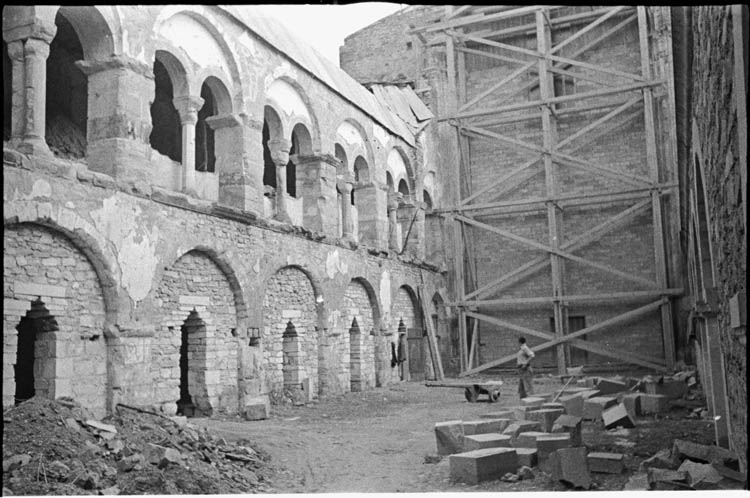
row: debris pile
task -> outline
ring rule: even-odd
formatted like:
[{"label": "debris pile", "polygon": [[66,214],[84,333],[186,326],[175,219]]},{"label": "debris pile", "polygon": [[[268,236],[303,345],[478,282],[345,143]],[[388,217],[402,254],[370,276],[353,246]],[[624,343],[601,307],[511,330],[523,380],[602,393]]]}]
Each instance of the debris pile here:
[{"label": "debris pile", "polygon": [[3,414],[3,495],[166,494],[226,494],[272,492],[268,480],[273,471],[266,454],[252,447],[251,442],[244,440],[230,443],[188,423],[186,417],[168,417],[135,407],[117,406],[116,414],[101,421],[97,420],[85,409],[69,398],[54,400],[35,397],[19,405],[5,410]]}]

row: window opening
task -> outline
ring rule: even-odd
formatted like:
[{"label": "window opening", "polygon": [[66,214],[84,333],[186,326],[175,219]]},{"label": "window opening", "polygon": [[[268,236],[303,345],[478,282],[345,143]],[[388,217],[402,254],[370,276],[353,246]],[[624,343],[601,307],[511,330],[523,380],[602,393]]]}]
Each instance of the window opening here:
[{"label": "window opening", "polygon": [[150,147],[163,155],[178,163],[182,161],[182,129],[180,117],[173,103],[173,86],[169,75],[164,65],[156,58],[153,67],[155,90],[155,96],[150,108],[152,130],[149,139]]},{"label": "window opening", "polygon": [[[31,308],[20,321],[16,328],[18,335],[18,341],[16,355],[16,363],[14,367],[15,392],[14,396],[16,405],[33,397],[36,393],[37,380],[34,375],[36,362],[46,360],[37,356],[37,345],[40,333],[57,331],[59,328],[55,319],[46,308],[40,298],[31,303]],[[37,367],[36,371],[45,371]]]},{"label": "window opening", "polygon": [[264,167],[263,184],[271,187],[276,188],[276,174],[274,162],[272,160],[270,150],[268,146],[268,142],[270,139],[270,133],[267,121],[264,120],[262,135],[263,151]]},{"label": "window opening", "polygon": [[199,111],[197,117],[195,136],[195,167],[196,171],[214,172],[216,160],[215,153],[215,134],[213,129],[206,123],[206,119],[217,114],[216,100],[209,86],[204,82],[201,88],[201,97],[205,102]]}]

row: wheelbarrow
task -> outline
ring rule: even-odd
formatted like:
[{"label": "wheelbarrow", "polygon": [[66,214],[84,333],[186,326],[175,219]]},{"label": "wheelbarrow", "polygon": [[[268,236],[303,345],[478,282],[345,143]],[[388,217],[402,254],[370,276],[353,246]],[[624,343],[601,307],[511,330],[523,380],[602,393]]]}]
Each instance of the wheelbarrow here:
[{"label": "wheelbarrow", "polygon": [[427,387],[433,387],[463,388],[465,397],[467,401],[472,403],[477,402],[480,395],[487,395],[490,402],[493,403],[497,402],[500,397],[500,388],[504,383],[499,379],[494,381],[488,381],[464,382],[458,381],[454,382],[440,381],[428,381],[424,383]]}]

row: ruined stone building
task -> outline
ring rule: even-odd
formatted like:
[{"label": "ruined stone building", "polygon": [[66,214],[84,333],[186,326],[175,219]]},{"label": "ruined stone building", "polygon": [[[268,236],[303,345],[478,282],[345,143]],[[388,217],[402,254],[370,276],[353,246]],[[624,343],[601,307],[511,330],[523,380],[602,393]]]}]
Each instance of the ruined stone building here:
[{"label": "ruined stone building", "polygon": [[446,374],[462,376],[512,365],[518,334],[527,336],[542,366],[563,374],[569,366],[586,365],[612,371],[637,367],[660,373],[695,364],[716,424],[716,443],[735,449],[746,472],[746,162],[747,10],[736,7],[668,7],[410,6],[349,36],[340,51],[340,70],[251,6],[6,7],[3,12],[4,66],[4,407],[33,395],[73,397],[101,415],[120,403],[154,406],[167,413],[236,413],[262,418],[269,402],[298,401]]}]

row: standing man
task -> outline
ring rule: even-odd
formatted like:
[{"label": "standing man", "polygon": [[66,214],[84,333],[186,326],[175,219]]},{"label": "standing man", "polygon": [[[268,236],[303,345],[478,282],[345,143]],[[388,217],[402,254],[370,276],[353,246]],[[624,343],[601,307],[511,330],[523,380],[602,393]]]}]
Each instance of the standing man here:
[{"label": "standing man", "polygon": [[520,348],[517,354],[517,366],[519,374],[519,397],[522,399],[533,394],[533,372],[530,365],[530,362],[535,356],[534,352],[527,346],[525,337],[521,336],[518,340],[520,345]]}]

